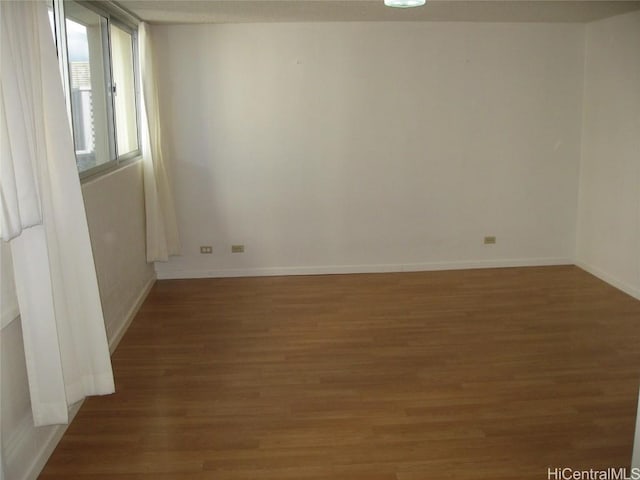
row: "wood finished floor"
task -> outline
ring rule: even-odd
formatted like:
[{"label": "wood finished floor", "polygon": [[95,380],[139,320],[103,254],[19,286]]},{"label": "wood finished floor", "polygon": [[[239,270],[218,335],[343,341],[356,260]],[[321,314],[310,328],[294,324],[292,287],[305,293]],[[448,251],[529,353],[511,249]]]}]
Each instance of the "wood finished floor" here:
[{"label": "wood finished floor", "polygon": [[117,394],[87,401],[40,476],[41,480],[214,480],[295,479],[303,480],[546,479],[548,466],[599,468],[630,465],[640,369],[640,303],[577,268],[566,266],[420,273],[163,281],[157,283],[113,357]]}]

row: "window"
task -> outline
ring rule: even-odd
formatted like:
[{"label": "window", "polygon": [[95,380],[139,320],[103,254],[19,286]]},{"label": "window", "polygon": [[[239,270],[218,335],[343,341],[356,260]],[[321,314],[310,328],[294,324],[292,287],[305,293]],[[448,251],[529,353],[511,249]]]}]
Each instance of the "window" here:
[{"label": "window", "polygon": [[120,19],[92,4],[80,1],[63,0],[53,0],[53,23],[57,32],[58,48],[67,96],[78,170],[83,177],[107,170],[140,154],[139,143],[136,72],[136,29]]},{"label": "window", "polygon": [[122,156],[138,150],[138,143],[134,67],[133,54],[134,50],[133,37],[132,33],[128,32],[117,26],[111,25],[111,44],[114,86],[114,103],[116,123],[117,150]]}]

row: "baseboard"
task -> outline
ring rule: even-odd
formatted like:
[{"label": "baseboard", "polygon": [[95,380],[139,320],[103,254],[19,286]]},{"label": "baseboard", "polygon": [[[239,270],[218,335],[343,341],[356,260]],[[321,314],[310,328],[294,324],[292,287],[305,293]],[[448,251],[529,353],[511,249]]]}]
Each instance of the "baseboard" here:
[{"label": "baseboard", "polygon": [[640,300],[640,289],[626,282],[622,281],[598,268],[581,261],[575,260],[575,265],[627,294],[639,300]]},{"label": "baseboard", "polygon": [[31,443],[30,434],[33,429],[33,421],[31,415],[25,415],[21,420],[13,432],[5,438],[2,439],[3,455],[3,463],[6,469],[10,465],[18,464],[29,465],[28,470],[31,470],[31,466],[28,460],[23,461],[18,457],[24,456],[27,451],[25,447]]},{"label": "baseboard", "polygon": [[[69,425],[57,425],[48,427],[34,427],[31,416],[29,414],[22,423],[19,429],[7,443],[5,465],[13,465],[18,464],[27,465],[22,475],[15,480],[36,480],[40,474],[50,456],[66,431]],[[81,401],[71,407],[69,411],[69,424],[75,417],[84,402]],[[40,448],[35,452],[31,451],[34,443],[40,443]],[[42,440],[38,442],[38,438],[32,438],[35,436],[41,436]],[[27,457],[23,460],[17,457],[22,456]],[[10,479],[9,475],[6,471],[8,480]],[[19,475],[19,472],[13,472]]]},{"label": "baseboard", "polygon": [[168,271],[157,271],[158,279],[216,278],[237,277],[276,276],[371,273],[406,272],[494,268],[537,266],[566,265],[574,264],[569,258],[536,258],[534,259],[513,259],[491,260],[433,262],[426,263],[398,264],[354,265],[284,267],[229,269],[188,269]]},{"label": "baseboard", "polygon": [[109,348],[111,353],[113,353],[122,339],[145,300],[154,284],[156,280],[156,275],[154,274],[149,279],[137,297],[134,303],[126,314],[124,322],[120,325],[109,340]]}]

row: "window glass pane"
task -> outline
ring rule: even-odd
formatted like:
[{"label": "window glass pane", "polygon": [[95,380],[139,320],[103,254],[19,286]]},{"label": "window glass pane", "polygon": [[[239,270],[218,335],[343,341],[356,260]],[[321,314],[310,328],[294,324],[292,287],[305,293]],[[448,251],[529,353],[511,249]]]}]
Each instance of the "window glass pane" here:
[{"label": "window glass pane", "polygon": [[136,111],[134,69],[133,56],[133,38],[131,34],[116,26],[111,24],[112,73],[115,87],[114,104],[116,124],[117,155],[120,156],[138,150],[137,119]]},{"label": "window glass pane", "polygon": [[77,166],[81,172],[110,161],[108,138],[107,115],[107,101],[102,41],[102,21],[99,15],[74,2],[65,2],[66,29],[69,69],[72,118]]}]

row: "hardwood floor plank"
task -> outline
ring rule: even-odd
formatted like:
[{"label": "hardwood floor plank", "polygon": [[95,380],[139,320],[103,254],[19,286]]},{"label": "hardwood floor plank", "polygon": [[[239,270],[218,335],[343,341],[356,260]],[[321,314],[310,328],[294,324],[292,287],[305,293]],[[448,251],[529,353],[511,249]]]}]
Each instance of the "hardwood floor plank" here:
[{"label": "hardwood floor plank", "polygon": [[117,394],[88,399],[39,477],[43,480],[208,480],[299,479],[304,480],[545,479],[548,467],[569,466],[578,469],[630,466],[640,366],[640,303],[574,266],[411,273],[158,281],[113,357]]}]

